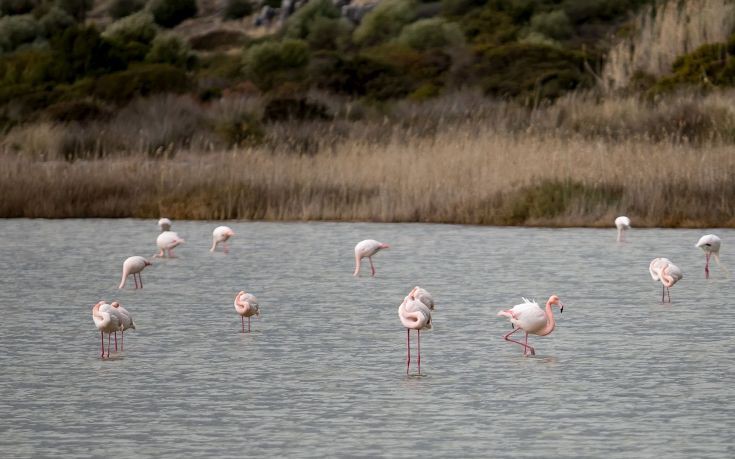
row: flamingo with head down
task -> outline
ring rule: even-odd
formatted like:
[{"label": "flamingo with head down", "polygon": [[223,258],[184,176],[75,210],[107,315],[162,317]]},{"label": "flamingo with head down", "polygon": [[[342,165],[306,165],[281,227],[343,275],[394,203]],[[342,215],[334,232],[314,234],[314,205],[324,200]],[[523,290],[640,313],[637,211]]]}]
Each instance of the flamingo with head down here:
[{"label": "flamingo with head down", "polygon": [[242,332],[245,333],[244,318],[248,317],[248,333],[251,329],[251,317],[254,315],[260,318],[260,312],[259,305],[255,296],[241,290],[236,296],[234,302],[234,306],[237,313],[241,316],[242,326]]},{"label": "flamingo with head down", "polygon": [[[535,355],[535,349],[528,345],[528,335],[533,334],[539,336],[545,336],[554,331],[556,323],[552,310],[552,306],[558,306],[560,309],[560,313],[563,312],[564,305],[556,295],[551,295],[546,304],[545,310],[542,310],[536,302],[523,298],[523,303],[516,305],[511,309],[499,311],[497,315],[500,316],[508,317],[514,330],[502,336],[506,340],[521,345],[524,349],[524,356]],[[521,330],[525,331],[525,343],[511,339],[510,336]]]},{"label": "flamingo with head down", "polygon": [[720,263],[719,254],[721,246],[721,239],[717,236],[713,234],[708,234],[700,238],[695,247],[702,249],[704,251],[706,259],[705,270],[705,278],[709,279],[709,265],[710,257],[714,257],[717,264],[720,267],[728,274],[728,270]]},{"label": "flamingo with head down", "polygon": [[180,238],[176,232],[170,231],[165,231],[160,233],[156,241],[159,251],[155,256],[159,257],[163,257],[176,258],[173,251],[176,247],[185,242],[182,238]]},{"label": "flamingo with head down", "polygon": [[416,286],[404,299],[398,309],[398,313],[400,321],[407,331],[407,359],[406,374],[409,375],[411,357],[410,346],[410,332],[412,329],[417,331],[417,352],[418,356],[417,360],[418,374],[421,375],[420,366],[421,361],[420,344],[420,330],[428,330],[432,328],[432,319],[431,312],[434,308],[434,302],[432,297],[426,290]]},{"label": "flamingo with head down", "polygon": [[[126,259],[123,264],[122,278],[118,288],[120,289],[124,288],[128,276],[133,275],[136,290],[138,287],[138,279],[140,280],[140,288],[143,288],[141,273],[144,268],[152,264],[142,256],[133,256]],[[135,278],[137,273],[138,278]]]},{"label": "flamingo with head down", "polygon": [[617,228],[617,242],[624,242],[624,231],[631,229],[631,223],[629,218],[625,216],[620,216],[615,219],[614,223]]},{"label": "flamingo with head down", "polygon": [[368,257],[371,269],[371,274],[374,278],[376,271],[372,261],[372,256],[379,252],[381,250],[391,248],[388,244],[369,239],[370,240],[363,240],[356,245],[354,250],[355,254],[355,259],[356,267],[353,276],[358,276],[360,272],[361,262],[362,258]]},{"label": "flamingo with head down", "polygon": [[213,232],[213,240],[212,245],[210,249],[211,253],[215,251],[218,244],[222,243],[223,247],[223,252],[228,254],[228,250],[227,243],[228,239],[234,235],[234,231],[230,227],[226,226],[220,226],[215,228]]}]

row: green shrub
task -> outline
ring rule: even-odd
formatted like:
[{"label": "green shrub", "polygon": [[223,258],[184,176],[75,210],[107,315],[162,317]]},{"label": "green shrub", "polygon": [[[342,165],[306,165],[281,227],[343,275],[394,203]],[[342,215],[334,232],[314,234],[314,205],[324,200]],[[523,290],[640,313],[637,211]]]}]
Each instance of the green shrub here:
[{"label": "green shrub", "polygon": [[53,5],[46,14],[42,16],[39,22],[44,31],[44,35],[47,37],[51,37],[60,34],[66,29],[74,25],[75,21],[73,17],[65,11]]},{"label": "green shrub", "polygon": [[156,36],[158,29],[154,21],[153,15],[148,12],[142,11],[123,18],[110,24],[102,34],[103,37],[117,41],[121,43],[138,42],[144,44],[150,44]]},{"label": "green shrub", "polygon": [[253,13],[254,9],[253,5],[250,0],[228,0],[223,11],[223,18],[227,20],[235,20],[249,15]]},{"label": "green shrub", "polygon": [[100,120],[109,118],[111,115],[111,111],[107,109],[99,103],[91,100],[75,100],[59,102],[50,106],[44,111],[45,117],[52,121],[66,123],[75,121],[80,122],[91,120]]},{"label": "green shrub", "polygon": [[245,113],[239,113],[234,118],[218,122],[215,126],[215,132],[226,142],[229,147],[236,146],[240,147],[247,146],[256,146],[262,143],[265,137],[265,132],[259,120],[255,116]]},{"label": "green shrub", "polygon": [[412,90],[413,84],[408,76],[404,75],[395,67],[366,55],[345,58],[336,54],[318,56],[310,68],[310,79],[313,84],[320,88],[352,96],[367,97],[378,100],[385,100],[404,96]]},{"label": "green shrub", "polygon": [[87,11],[91,9],[93,5],[93,0],[56,0],[56,6],[57,6],[68,13],[78,21],[82,21],[85,19]]},{"label": "green shrub", "polygon": [[36,86],[51,80],[50,74],[50,70],[53,60],[52,53],[47,50],[42,50],[32,49],[14,53],[0,58],[0,86],[5,87],[13,85],[24,84],[30,87]]},{"label": "green shrub", "polygon": [[444,18],[435,17],[437,18],[422,19],[406,26],[402,30],[398,40],[399,43],[417,50],[425,50],[435,48],[441,48],[449,46],[455,46],[463,44],[464,38],[461,30],[458,25],[448,22]]},{"label": "green shrub", "polygon": [[334,50],[336,49],[343,50],[349,46],[351,38],[352,25],[348,20],[343,18],[335,19],[323,17],[317,17],[311,24],[309,34],[305,37],[311,48],[315,49]]},{"label": "green shrub", "polygon": [[353,36],[355,42],[364,45],[372,45],[384,42],[397,36],[403,27],[414,19],[415,15],[416,4],[414,0],[383,0],[370,12],[365,16],[360,24],[355,30]]},{"label": "green shrub", "polygon": [[286,81],[298,81],[303,79],[309,60],[309,52],[307,44],[300,40],[285,40],[281,42],[266,42],[250,47],[245,54],[245,67],[246,73],[258,87],[268,90]]},{"label": "green shrub", "polygon": [[185,72],[168,64],[140,64],[123,71],[108,74],[101,77],[94,84],[94,95],[104,100],[120,103],[128,101],[137,96],[146,96],[156,93],[181,93],[186,91],[190,85]]},{"label": "green shrub", "polygon": [[241,32],[225,29],[216,29],[190,38],[189,43],[192,48],[196,50],[200,50],[211,51],[220,48],[230,48],[234,46],[245,44],[248,40],[247,35]]},{"label": "green shrub", "polygon": [[499,12],[489,6],[478,10],[473,10],[473,14],[469,14],[461,19],[460,24],[467,39],[479,45],[495,46],[515,40],[521,27],[514,24],[513,19],[509,14],[503,12]]},{"label": "green shrub", "polygon": [[311,0],[306,5],[299,9],[287,20],[286,27],[287,36],[291,38],[304,39],[309,35],[313,27],[315,21],[321,18],[336,19],[340,17],[340,12],[334,5],[331,0]]},{"label": "green shrub", "polygon": [[530,28],[532,32],[538,33],[556,40],[563,40],[568,38],[573,34],[573,29],[569,20],[565,12],[561,10],[557,10],[545,13],[538,13],[531,18]]},{"label": "green shrub", "polygon": [[153,41],[150,51],[145,60],[150,63],[162,63],[169,64],[180,67],[187,67],[191,61],[192,55],[189,45],[179,36],[173,33],[167,33],[156,36]]},{"label": "green shrub", "polygon": [[20,45],[32,42],[42,35],[43,31],[41,26],[32,15],[28,14],[27,15],[7,16],[0,18],[0,50],[4,52],[9,52],[14,50]]},{"label": "green shrub", "polygon": [[181,22],[196,15],[198,11],[197,9],[196,0],[152,0],[149,6],[152,14],[156,23],[164,27],[170,28],[176,26]]},{"label": "green shrub", "polygon": [[145,0],[113,0],[113,1],[109,8],[109,12],[110,16],[114,19],[120,19],[124,17],[128,16],[141,10],[145,5]]},{"label": "green shrub", "polygon": [[72,82],[77,79],[89,75],[97,75],[123,69],[127,64],[113,45],[102,38],[94,26],[85,27],[81,26],[75,26],[65,29],[64,33],[53,38],[50,45],[54,58],[52,66],[53,80],[59,82]]}]

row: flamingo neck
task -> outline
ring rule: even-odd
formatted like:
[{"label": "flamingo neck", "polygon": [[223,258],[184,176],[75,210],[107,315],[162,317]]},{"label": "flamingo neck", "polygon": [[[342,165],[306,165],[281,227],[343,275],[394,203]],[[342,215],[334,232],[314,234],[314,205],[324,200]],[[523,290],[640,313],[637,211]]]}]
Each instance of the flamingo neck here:
[{"label": "flamingo neck", "polygon": [[555,321],[550,300],[546,304],[545,310],[546,318],[547,322],[545,327],[541,331],[536,334],[540,336],[544,336],[550,334],[555,328]]}]

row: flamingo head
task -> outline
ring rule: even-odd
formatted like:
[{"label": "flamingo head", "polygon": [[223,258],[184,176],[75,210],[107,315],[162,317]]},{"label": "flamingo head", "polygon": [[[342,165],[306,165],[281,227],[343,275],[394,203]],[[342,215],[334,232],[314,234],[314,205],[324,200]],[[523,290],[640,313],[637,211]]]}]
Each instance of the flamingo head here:
[{"label": "flamingo head", "polygon": [[563,313],[564,305],[561,301],[559,297],[557,295],[553,295],[548,299],[548,304],[553,305],[557,305],[560,309],[560,313]]},{"label": "flamingo head", "polygon": [[380,249],[388,249],[390,248],[389,244],[381,243],[379,246]]},{"label": "flamingo head", "polygon": [[112,302],[111,305],[113,307],[118,308],[120,307],[120,303],[116,301],[114,302]]},{"label": "flamingo head", "polygon": [[230,237],[234,236],[235,233],[234,232],[232,229],[228,229],[226,233],[228,237]]},{"label": "flamingo head", "polygon": [[144,260],[144,266],[150,266],[153,264],[150,261],[146,260]]},{"label": "flamingo head", "polygon": [[416,286],[411,291],[408,296],[409,296],[411,300],[415,300],[416,299],[415,296],[416,292],[419,288],[420,287]]}]

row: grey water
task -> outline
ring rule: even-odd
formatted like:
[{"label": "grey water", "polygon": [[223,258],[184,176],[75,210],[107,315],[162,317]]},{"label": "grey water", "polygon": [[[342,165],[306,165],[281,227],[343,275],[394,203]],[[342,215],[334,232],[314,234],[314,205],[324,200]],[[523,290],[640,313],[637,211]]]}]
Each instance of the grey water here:
[{"label": "grey water", "polygon": [[[545,229],[413,224],[218,222],[174,221],[173,229],[188,242],[176,250],[178,258],[158,260],[143,272],[144,289],[134,290],[131,277],[125,289],[118,291],[122,261],[130,255],[153,255],[158,231],[155,220],[0,220],[0,456],[5,457],[417,457],[734,457],[735,315],[731,301],[734,280],[714,265],[710,281],[704,278],[704,254],[693,246],[704,230],[632,229],[625,244],[615,243],[615,229]],[[550,294],[558,294],[566,306],[551,336],[529,338],[538,355],[523,358],[521,347],[501,340],[511,326],[495,314],[529,296],[543,304]],[[401,300],[415,284],[428,289],[435,296],[434,329],[421,334],[422,376],[405,374],[406,333],[396,314]],[[133,314],[138,329],[125,334],[125,350],[100,359],[100,337],[91,318],[91,307],[100,299],[118,300]],[[658,256],[668,257],[684,270],[684,279],[671,289],[672,304],[660,304],[661,286],[649,277],[648,262]],[[392,245],[374,257],[378,275],[372,279],[365,259],[361,278],[352,277],[354,244],[369,237]],[[263,314],[244,335],[232,303],[239,289],[257,295]],[[208,252],[213,227],[226,223],[235,230],[229,255]],[[735,230],[715,229],[723,240],[722,261],[735,269]]]}]

